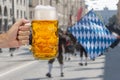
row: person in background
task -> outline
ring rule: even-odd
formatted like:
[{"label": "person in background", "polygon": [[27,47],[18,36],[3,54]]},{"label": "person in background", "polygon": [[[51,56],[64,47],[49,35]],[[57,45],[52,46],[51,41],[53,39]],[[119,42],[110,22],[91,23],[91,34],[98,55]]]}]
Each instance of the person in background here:
[{"label": "person in background", "polygon": [[0,53],[2,53],[2,49],[0,47]]},{"label": "person in background", "polygon": [[[63,70],[63,54],[62,54],[64,50],[64,46],[66,42],[66,39],[64,38],[62,33],[59,33],[59,43],[58,50],[59,50],[58,54],[57,59],[60,65],[60,76],[63,77],[64,77]],[[53,65],[54,60],[55,62],[55,57],[54,59],[50,59],[48,62],[48,73],[45,75],[50,78],[52,77],[51,74],[52,69]]]},{"label": "person in background", "polygon": [[18,48],[9,48],[10,56],[13,57],[14,51]]},{"label": "person in background", "polygon": [[25,24],[29,23],[29,21],[25,19],[22,19],[18,21],[12,25],[12,26],[7,32],[0,34],[0,48],[9,48],[20,47],[22,45],[28,44],[29,42],[30,27],[30,26]]},{"label": "person in background", "polygon": [[[0,48],[0,53],[2,53],[2,48]],[[0,30],[0,34],[2,34],[2,32]]]},{"label": "person in background", "polygon": [[84,57],[82,56],[85,56],[85,66],[87,66],[87,63],[88,55],[84,48],[81,44],[77,43],[76,44],[76,50],[80,52],[80,61],[79,65],[82,66],[83,66],[83,61]]},{"label": "person in background", "polygon": [[117,39],[120,39],[120,36],[117,36]]},{"label": "person in background", "polygon": [[80,52],[81,62],[78,64],[82,66],[83,64],[83,55],[85,55],[85,66],[87,66],[87,61],[88,55],[86,51],[83,47],[83,46],[80,45],[81,49],[80,47]]}]

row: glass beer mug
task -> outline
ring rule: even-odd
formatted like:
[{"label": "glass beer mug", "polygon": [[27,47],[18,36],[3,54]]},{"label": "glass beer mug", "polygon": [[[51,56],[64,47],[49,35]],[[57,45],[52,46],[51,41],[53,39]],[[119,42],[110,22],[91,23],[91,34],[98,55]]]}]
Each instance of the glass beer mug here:
[{"label": "glass beer mug", "polygon": [[35,7],[35,12],[34,19],[32,21],[32,47],[31,49],[33,53],[33,56],[37,59],[41,59],[46,60],[51,59],[56,57],[58,52],[58,22],[56,9],[55,7],[47,6],[46,6],[39,5]]}]

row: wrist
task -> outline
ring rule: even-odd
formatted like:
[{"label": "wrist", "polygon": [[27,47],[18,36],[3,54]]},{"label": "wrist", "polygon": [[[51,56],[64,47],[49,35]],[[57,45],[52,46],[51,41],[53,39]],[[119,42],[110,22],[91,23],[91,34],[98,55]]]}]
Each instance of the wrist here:
[{"label": "wrist", "polygon": [[8,32],[7,32],[5,33],[4,34],[4,38],[5,42],[8,42],[9,44],[10,38],[9,40]]},{"label": "wrist", "polygon": [[0,33],[0,48],[3,47],[9,46],[9,43],[8,45],[9,41],[8,37],[6,33],[2,33],[1,35]]}]

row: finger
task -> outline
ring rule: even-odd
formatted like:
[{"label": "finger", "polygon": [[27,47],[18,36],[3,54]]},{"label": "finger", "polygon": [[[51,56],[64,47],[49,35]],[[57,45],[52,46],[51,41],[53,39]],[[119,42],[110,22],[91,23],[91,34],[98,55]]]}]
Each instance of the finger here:
[{"label": "finger", "polygon": [[21,26],[20,25],[19,30],[23,31],[30,30],[30,26]]},{"label": "finger", "polygon": [[30,31],[19,31],[18,34],[20,36],[26,36],[30,35]]},{"label": "finger", "polygon": [[23,45],[25,45],[29,44],[29,40],[19,40],[19,43]]},{"label": "finger", "polygon": [[26,23],[25,26],[31,26],[31,25],[30,21],[29,23]]},{"label": "finger", "polygon": [[18,26],[19,26],[30,22],[28,21],[30,20],[22,19],[20,20],[13,25]]},{"label": "finger", "polygon": [[29,40],[29,36],[18,36],[18,40]]}]

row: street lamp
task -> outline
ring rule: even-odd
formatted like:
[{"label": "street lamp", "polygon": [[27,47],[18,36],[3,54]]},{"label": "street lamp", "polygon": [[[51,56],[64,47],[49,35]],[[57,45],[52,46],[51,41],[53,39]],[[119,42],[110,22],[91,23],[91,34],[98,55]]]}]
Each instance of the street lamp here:
[{"label": "street lamp", "polygon": [[15,21],[14,14],[14,0],[12,0],[12,21],[13,25]]},{"label": "street lamp", "polygon": [[[12,0],[12,23],[14,24],[15,23],[14,12],[14,0]],[[13,51],[17,48],[9,48],[9,52],[11,53],[10,55],[12,58],[13,54]]]}]

